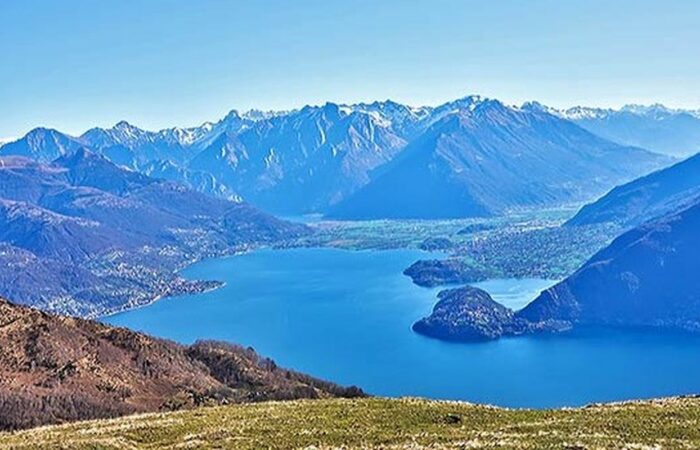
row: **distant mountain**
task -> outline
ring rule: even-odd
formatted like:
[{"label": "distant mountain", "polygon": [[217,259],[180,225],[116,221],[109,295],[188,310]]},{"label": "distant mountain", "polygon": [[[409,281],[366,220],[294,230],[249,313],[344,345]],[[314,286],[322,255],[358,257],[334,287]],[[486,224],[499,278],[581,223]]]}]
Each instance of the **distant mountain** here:
[{"label": "distant mountain", "polygon": [[[147,131],[130,124],[122,120],[111,128],[92,128],[78,138],[86,146],[109,157],[113,156],[116,162],[134,168],[138,168],[151,163],[158,163],[169,162],[185,166],[188,161],[200,151],[208,146],[217,138],[223,135],[230,134],[235,135],[248,128],[258,121],[267,120],[283,113],[264,112],[253,110],[241,114],[237,110],[232,110],[222,119],[216,123],[206,122],[199,126],[186,128],[176,127],[155,131]],[[121,159],[134,164],[126,164],[115,159]]]},{"label": "distant mountain", "polygon": [[0,299],[0,363],[3,375],[0,379],[0,429],[5,430],[78,420],[112,417],[139,412],[154,412],[228,403],[311,398],[365,396],[359,388],[346,388],[279,367],[271,360],[258,356],[253,350],[234,345],[214,342],[199,342],[187,347],[124,329],[74,318],[54,316]]},{"label": "distant mountain", "polygon": [[346,200],[330,210],[330,216],[342,218],[450,218],[499,214],[511,208],[534,206],[548,206],[583,201],[601,194],[612,186],[667,164],[670,159],[638,148],[620,146],[591,134],[571,122],[537,109],[509,107],[495,100],[472,97],[435,108],[427,120],[433,122],[393,160],[374,173],[372,181]]},{"label": "distant mountain", "polygon": [[618,237],[609,246],[598,253],[567,279],[542,293],[539,297],[518,313],[518,317],[533,322],[548,320],[567,321],[575,325],[609,325],[666,327],[700,331],[700,280],[696,274],[700,263],[700,200],[690,206],[639,226]]},{"label": "distant mountain", "polygon": [[0,147],[0,154],[5,155],[12,155],[23,156],[45,162],[51,161],[59,157],[72,152],[84,146],[84,143],[79,139],[52,129],[42,128],[35,128],[20,139],[5,144]]},{"label": "distant mountain", "polygon": [[573,121],[593,133],[610,140],[626,145],[637,146],[661,153],[676,156],[687,156],[700,152],[700,111],[695,111],[666,108],[662,105],[656,104],[651,106],[635,105],[628,105],[618,109],[609,109],[578,107],[562,110],[547,109],[551,112]]},{"label": "distant mountain", "polygon": [[[170,293],[197,291],[214,287],[210,282],[188,282],[175,274],[174,270],[185,263],[201,257],[229,253],[251,245],[275,242],[307,233],[306,227],[282,221],[263,213],[247,204],[211,197],[176,183],[156,179],[113,164],[104,157],[81,148],[46,165],[21,157],[0,158],[0,242],[5,250],[0,253],[0,295],[24,299],[47,310],[89,316],[110,312]],[[24,272],[46,273],[51,268],[70,275],[74,285],[55,284],[55,277],[35,278],[24,276]],[[93,283],[89,287],[81,281],[88,279]]]},{"label": "distant mountain", "polygon": [[425,124],[431,115],[433,110],[431,107],[413,107],[401,104],[390,100],[385,101],[376,101],[372,103],[361,103],[353,105],[341,105],[341,108],[351,112],[362,113],[372,115],[377,121],[381,122],[399,136],[408,141],[425,128]]},{"label": "distant mountain", "polygon": [[605,222],[613,222],[626,226],[634,226],[655,217],[676,209],[695,200],[700,197],[700,153],[683,161],[671,166],[617,187],[598,200],[583,207],[573,218],[568,221],[566,225],[580,225]]},{"label": "distant mountain", "polygon": [[110,129],[94,128],[89,130],[80,136],[80,140],[87,146],[95,151],[108,156],[116,162],[135,168],[152,161],[157,161],[161,160],[179,162],[187,161],[189,145],[204,135],[206,131],[195,129],[170,129],[154,132],[143,130],[122,120]]},{"label": "distant mountain", "polygon": [[330,103],[320,107],[306,107],[298,111],[257,122],[237,135],[222,134],[190,162],[190,169],[213,174],[215,178],[248,201],[269,211],[281,213],[314,212],[321,211],[341,200],[369,181],[369,172],[389,161],[405,146],[405,141],[394,132],[387,121],[375,114],[359,112]]},{"label": "distant mountain", "polygon": [[182,183],[197,191],[227,199],[237,201],[243,201],[240,196],[218,180],[214,175],[206,171],[202,171],[192,170],[168,160],[158,160],[141,166],[140,169],[143,173],[151,177]]},{"label": "distant mountain", "polygon": [[212,135],[230,130],[238,131],[253,122],[240,118],[235,111],[216,124],[206,123],[198,127],[165,129],[157,132],[146,131],[123,121],[108,129],[96,128],[89,130],[79,138],[83,145],[104,156],[114,163],[139,171],[149,176],[182,183],[198,191],[234,200],[240,200],[240,196],[221,183],[210,173],[187,169],[187,162],[195,156],[202,147],[207,145]]},{"label": "distant mountain", "polygon": [[[151,132],[122,121],[110,128],[94,128],[75,138],[52,130],[36,129],[18,141],[0,147],[0,155],[23,155],[47,162],[83,147],[102,155],[114,163],[154,177],[180,182],[198,191],[230,199],[244,200],[269,211],[283,214],[328,213],[349,217],[385,217],[381,203],[398,201],[386,184],[404,182],[401,176],[412,177],[402,204],[394,205],[396,217],[459,216],[497,214],[508,208],[585,201],[616,185],[670,162],[583,132],[563,119],[569,119],[602,135],[609,135],[586,124],[589,119],[599,121],[611,116],[612,111],[581,108],[559,111],[534,103],[512,108],[479,96],[469,96],[434,107],[411,107],[390,100],[347,105],[330,103],[282,112],[232,111],[218,121],[187,128],[174,127]],[[667,128],[669,136],[694,141],[693,126],[682,127],[670,124],[700,120],[690,113],[629,107],[624,113]],[[656,128],[630,127],[627,140],[612,134],[608,136],[620,142],[655,143],[646,138],[662,135]],[[359,202],[368,202],[367,211],[355,211]],[[494,185],[505,190],[502,196],[494,195]],[[436,203],[431,210],[423,208],[426,203]]]}]

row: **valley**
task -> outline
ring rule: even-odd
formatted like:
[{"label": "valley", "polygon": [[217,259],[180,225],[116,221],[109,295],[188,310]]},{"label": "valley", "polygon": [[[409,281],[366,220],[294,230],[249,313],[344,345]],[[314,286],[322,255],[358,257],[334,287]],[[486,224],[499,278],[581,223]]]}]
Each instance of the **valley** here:
[{"label": "valley", "polygon": [[330,247],[357,250],[373,250],[410,248],[438,252],[440,256],[428,260],[422,258],[405,268],[405,274],[413,279],[416,284],[430,287],[480,281],[497,278],[540,278],[559,279],[573,272],[583,262],[611,241],[621,230],[620,226],[606,222],[577,227],[562,226],[576,210],[569,208],[512,213],[494,218],[438,220],[397,220],[331,221],[315,218],[306,224],[316,231],[286,245],[307,247]]}]

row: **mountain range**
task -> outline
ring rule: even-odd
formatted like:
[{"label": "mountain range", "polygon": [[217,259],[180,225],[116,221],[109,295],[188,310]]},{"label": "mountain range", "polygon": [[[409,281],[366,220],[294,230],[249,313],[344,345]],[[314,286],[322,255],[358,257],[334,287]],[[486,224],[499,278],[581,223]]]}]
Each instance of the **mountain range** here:
[{"label": "mountain range", "polygon": [[[631,146],[617,144],[588,132],[557,114],[534,105],[508,106],[496,100],[471,96],[438,106],[416,108],[389,101],[348,105],[330,103],[279,113],[253,111],[241,114],[234,110],[221,120],[190,128],[171,128],[153,132],[141,129],[123,121],[108,129],[94,128],[76,137],[39,127],[20,139],[0,147],[0,155],[21,155],[48,162],[84,147],[117,164],[150,176],[181,182],[196,190],[238,201],[242,199],[267,211],[280,214],[320,213],[347,218],[386,217],[443,217],[497,214],[509,208],[552,206],[590,200],[618,184],[670,163],[672,159]],[[408,178],[417,181],[404,193],[397,187]]]},{"label": "mountain range", "polygon": [[469,98],[433,113],[433,123],[407,146],[395,159],[378,170],[372,181],[350,197],[330,210],[330,216],[344,218],[450,218],[497,215],[520,207],[542,207],[573,203],[596,197],[623,180],[628,180],[666,163],[666,158],[638,148],[621,146],[602,139],[565,120],[541,111],[507,106],[495,100]]}]

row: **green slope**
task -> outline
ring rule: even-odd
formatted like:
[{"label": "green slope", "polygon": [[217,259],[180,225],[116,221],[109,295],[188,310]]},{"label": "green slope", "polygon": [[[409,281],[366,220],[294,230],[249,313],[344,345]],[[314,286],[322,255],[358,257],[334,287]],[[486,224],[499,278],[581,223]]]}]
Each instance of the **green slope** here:
[{"label": "green slope", "polygon": [[407,399],[392,400],[376,399],[275,402],[207,408],[171,413],[142,415],[110,420],[77,423],[0,435],[0,448],[37,449],[57,448],[98,449],[224,448],[229,449],[375,449],[592,449],[677,449],[700,448],[700,398],[681,398],[591,406],[585,408],[545,411],[504,409],[460,403]]}]

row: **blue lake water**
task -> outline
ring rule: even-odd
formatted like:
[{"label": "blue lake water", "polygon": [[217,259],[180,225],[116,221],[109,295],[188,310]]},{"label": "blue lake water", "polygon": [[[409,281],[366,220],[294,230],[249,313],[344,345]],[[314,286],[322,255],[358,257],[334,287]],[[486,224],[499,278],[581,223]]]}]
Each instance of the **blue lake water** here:
[{"label": "blue lake water", "polygon": [[[294,249],[290,250],[262,250],[241,256],[203,261],[182,271],[186,277],[226,281],[225,288],[197,295],[163,299],[150,306],[105,318],[105,322],[144,331],[184,343],[206,338],[232,341],[248,346],[286,366],[343,384],[356,384],[372,394],[387,396],[418,396],[469,401],[516,407],[540,407],[574,406],[592,402],[653,397],[700,392],[700,338],[684,334],[592,329],[559,336],[510,338],[486,343],[467,344],[447,343],[417,335],[410,330],[413,322],[431,311],[438,290],[415,287],[401,271],[426,254],[412,250],[350,251],[331,249]],[[553,282],[532,279],[528,280],[491,280],[477,285],[490,292],[495,299],[514,308],[520,308]]]}]

